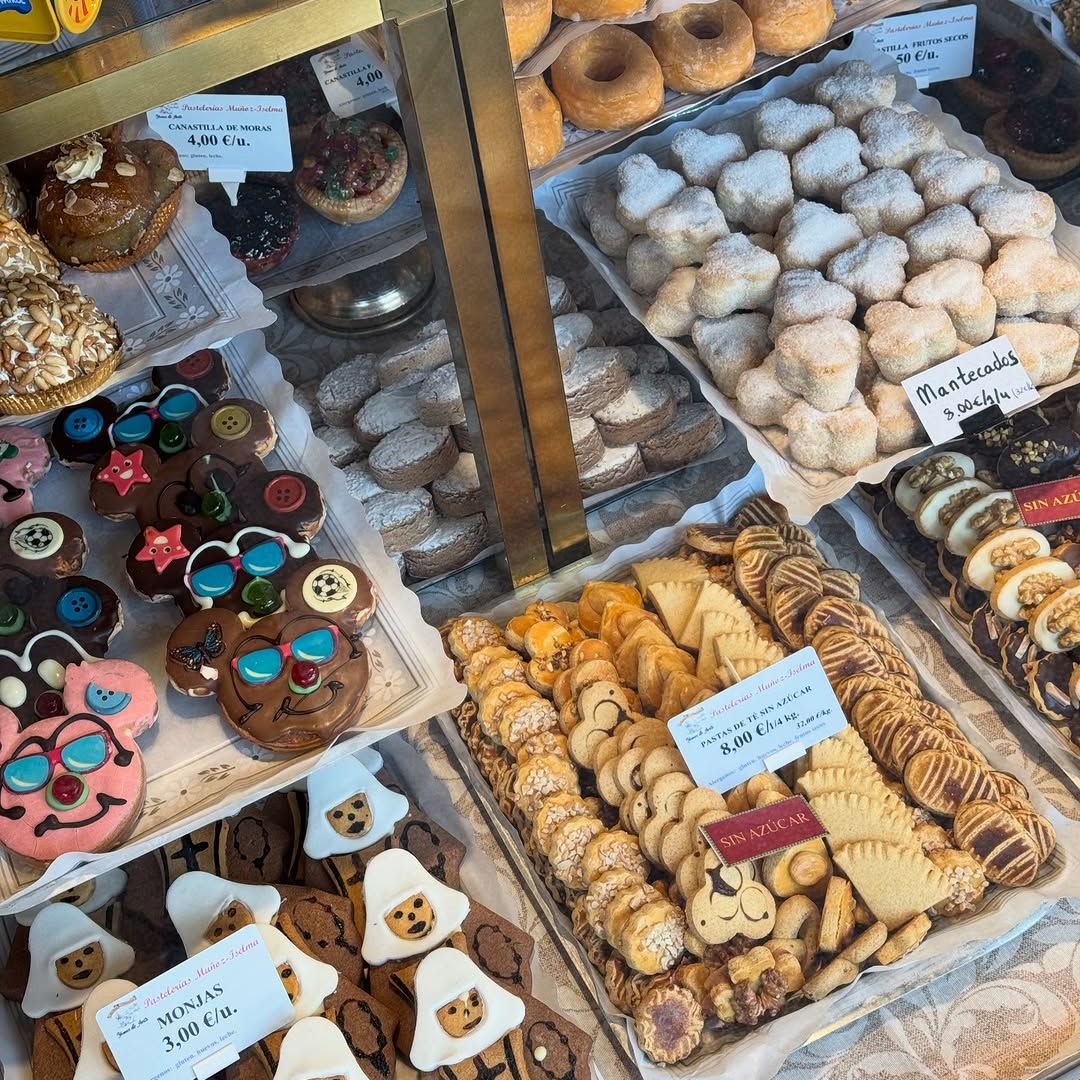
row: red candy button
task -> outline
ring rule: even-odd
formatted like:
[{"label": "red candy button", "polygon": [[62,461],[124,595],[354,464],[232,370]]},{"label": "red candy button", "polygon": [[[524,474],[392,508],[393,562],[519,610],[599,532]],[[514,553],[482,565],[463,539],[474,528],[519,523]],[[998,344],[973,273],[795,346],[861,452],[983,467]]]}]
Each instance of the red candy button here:
[{"label": "red candy button", "polygon": [[275,512],[288,513],[300,508],[306,497],[306,488],[304,484],[297,476],[280,476],[270,481],[265,488],[264,497],[267,506]]},{"label": "red candy button", "polygon": [[319,678],[319,668],[313,661],[298,661],[293,666],[291,674],[291,681],[298,689],[307,689],[317,685]]},{"label": "red candy button", "polygon": [[38,717],[45,719],[63,715],[66,711],[62,697],[57,691],[46,691],[37,698],[35,704],[35,711]]},{"label": "red candy button", "polygon": [[66,806],[72,805],[78,801],[82,794],[83,782],[77,775],[66,774],[56,778],[52,783],[51,794],[56,803]]},{"label": "red candy button", "polygon": [[185,379],[198,379],[209,372],[213,363],[213,358],[209,350],[201,350],[186,357],[177,364],[176,371],[178,375]]}]

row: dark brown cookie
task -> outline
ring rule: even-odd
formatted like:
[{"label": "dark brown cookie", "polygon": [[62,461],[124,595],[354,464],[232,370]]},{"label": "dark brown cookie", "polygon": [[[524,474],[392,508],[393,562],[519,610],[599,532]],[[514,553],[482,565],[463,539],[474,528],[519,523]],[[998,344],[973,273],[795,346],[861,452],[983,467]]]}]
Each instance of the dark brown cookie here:
[{"label": "dark brown cookie", "polygon": [[351,903],[346,897],[301,886],[277,885],[283,899],[277,915],[277,926],[287,938],[314,958],[334,966],[342,976],[355,985],[362,985],[364,965],[361,954],[362,937],[353,920]]}]

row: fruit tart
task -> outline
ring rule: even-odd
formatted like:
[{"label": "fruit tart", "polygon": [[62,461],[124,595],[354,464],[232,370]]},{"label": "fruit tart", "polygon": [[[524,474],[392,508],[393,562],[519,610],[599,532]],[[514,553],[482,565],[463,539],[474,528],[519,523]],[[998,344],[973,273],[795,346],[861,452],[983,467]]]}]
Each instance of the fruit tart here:
[{"label": "fruit tart", "polygon": [[1061,73],[1060,54],[1042,39],[992,36],[977,44],[971,77],[955,81],[952,86],[965,103],[984,117],[1007,107],[1017,100],[1049,94],[1057,84]]},{"label": "fruit tart", "polygon": [[388,125],[359,116],[348,118],[326,115],[316,125],[297,174],[296,189],[299,197],[321,215],[340,224],[364,222],[378,217],[390,207],[402,189],[407,171],[407,151],[402,138]]},{"label": "fruit tart", "polygon": [[1080,100],[1043,97],[1020,101],[988,117],[983,134],[984,143],[989,151],[1006,159],[1016,176],[1034,182],[1053,180],[1061,177],[1080,165]]},{"label": "fruit tart", "polygon": [[219,185],[205,201],[215,228],[229,240],[231,255],[242,261],[250,275],[263,274],[281,264],[290,252],[299,230],[299,207],[296,197],[290,188],[274,183],[250,180],[238,186],[237,203],[234,207]]},{"label": "fruit tart", "polygon": [[104,143],[91,133],[63,145],[47,170],[36,203],[37,228],[52,252],[63,262],[87,271],[111,271],[129,266],[158,246],[179,208],[184,175],[175,151],[165,142],[154,139]]}]

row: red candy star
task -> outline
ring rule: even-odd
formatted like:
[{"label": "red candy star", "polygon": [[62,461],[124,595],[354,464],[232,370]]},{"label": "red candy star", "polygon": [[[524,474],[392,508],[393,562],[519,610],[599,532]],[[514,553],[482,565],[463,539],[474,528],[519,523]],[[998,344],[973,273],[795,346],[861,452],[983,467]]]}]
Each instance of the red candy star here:
[{"label": "red candy star", "polygon": [[162,529],[151,526],[144,529],[144,546],[135,556],[136,562],[153,562],[156,572],[160,574],[176,559],[186,558],[191,554],[181,541],[181,525],[177,524],[167,529]]},{"label": "red candy star", "polygon": [[97,475],[95,479],[113,485],[120,497],[126,496],[135,485],[151,483],[151,478],[143,466],[143,450],[137,450],[127,455],[115,449],[111,452],[108,464]]}]

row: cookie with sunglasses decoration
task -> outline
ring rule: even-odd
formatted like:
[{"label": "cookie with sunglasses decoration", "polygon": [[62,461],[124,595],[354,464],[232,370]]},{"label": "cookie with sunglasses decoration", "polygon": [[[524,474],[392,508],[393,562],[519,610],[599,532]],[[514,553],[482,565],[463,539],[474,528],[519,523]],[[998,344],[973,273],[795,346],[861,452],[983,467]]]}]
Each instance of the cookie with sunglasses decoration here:
[{"label": "cookie with sunglasses decoration", "polygon": [[145,771],[136,738],[156,722],[158,702],[152,679],[145,670],[126,660],[102,660],[67,664],[61,689],[53,691],[52,710],[24,728],[16,711],[0,706],[0,845],[37,863],[46,864],[67,851],[96,852],[110,849],[125,839],[137,822],[145,792]]},{"label": "cookie with sunglasses decoration", "polygon": [[331,560],[317,560],[295,570],[286,587],[283,609],[246,628],[236,612],[216,607],[202,609],[184,619],[168,639],[165,671],[178,691],[195,697],[215,694],[226,720],[246,738],[269,749],[297,753],[325,745],[358,720],[369,682],[369,661],[360,633],[376,606],[370,581],[357,565]]},{"label": "cookie with sunglasses decoration", "polygon": [[203,349],[189,355],[175,364],[154,367],[151,372],[152,383],[159,389],[176,384],[182,384],[198,392],[205,401],[214,402],[223,397],[229,388],[231,380],[229,370],[221,353],[214,349]]},{"label": "cookie with sunglasses decoration", "polygon": [[[70,635],[86,652],[103,656],[112,637],[121,629],[123,621],[119,598],[106,583],[80,574],[89,549],[81,525],[65,515],[50,513],[27,514],[0,531],[0,650],[20,654],[32,638],[43,631],[58,629]],[[0,683],[0,704],[11,705],[20,692],[6,693]]]},{"label": "cookie with sunglasses decoration", "polygon": [[48,473],[51,462],[49,447],[45,440],[28,429],[12,425],[0,425],[0,525],[7,525],[33,510],[32,488]]}]

